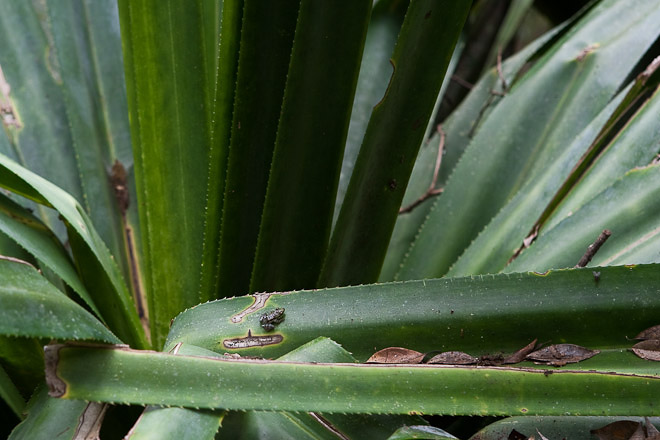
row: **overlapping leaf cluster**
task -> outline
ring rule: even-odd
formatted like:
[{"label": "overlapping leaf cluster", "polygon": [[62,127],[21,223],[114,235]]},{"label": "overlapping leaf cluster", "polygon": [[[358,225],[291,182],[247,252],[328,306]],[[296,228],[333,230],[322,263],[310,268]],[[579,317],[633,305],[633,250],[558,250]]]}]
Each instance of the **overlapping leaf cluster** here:
[{"label": "overlapping leaf cluster", "polygon": [[[501,52],[532,3],[516,0],[500,12],[500,25],[476,66],[469,67],[479,15],[496,9],[469,2],[366,0],[337,3],[302,0],[267,3],[248,0],[179,2],[150,0],[0,1],[0,118],[0,368],[0,395],[18,424],[11,438],[120,436],[170,438],[456,438],[422,419],[419,414],[546,416],[525,419],[518,432],[560,436],[597,429],[615,420],[563,416],[658,416],[655,398],[660,392],[657,331],[660,242],[659,165],[660,1],[596,1],[503,62]],[[436,128],[435,114],[447,115],[442,102],[452,74],[471,70],[480,78],[464,101]],[[364,363],[376,351],[397,346],[416,351],[413,362]],[[603,230],[612,231],[586,268],[572,269]],[[495,438],[520,420],[512,417],[491,425],[474,438]],[[114,403],[146,407],[138,417]],[[652,418],[634,428],[653,437]],[[476,362],[455,362],[458,351],[473,355]],[[418,364],[429,352],[444,353],[439,360]],[[532,337],[549,347],[533,353]],[[594,350],[581,356],[573,343]],[[515,352],[515,363],[497,356]],[[630,348],[634,334],[643,341]]]}]

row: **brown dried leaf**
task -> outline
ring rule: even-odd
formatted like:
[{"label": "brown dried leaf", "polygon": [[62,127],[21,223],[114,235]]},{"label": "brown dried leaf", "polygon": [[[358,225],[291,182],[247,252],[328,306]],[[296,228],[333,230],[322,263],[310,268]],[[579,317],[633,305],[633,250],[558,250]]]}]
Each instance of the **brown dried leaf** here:
[{"label": "brown dried leaf", "polygon": [[535,363],[546,364],[553,366],[562,366],[571,363],[575,363],[592,357],[599,353],[599,350],[592,350],[573,344],[555,344],[536,351],[526,356],[526,359],[535,361]]},{"label": "brown dried leaf", "polygon": [[639,357],[646,360],[660,361],[660,339],[649,339],[640,342],[636,344],[632,347],[632,351]]},{"label": "brown dried leaf", "polygon": [[656,326],[651,327],[639,333],[634,339],[640,340],[655,339],[660,339],[660,325],[656,325]]},{"label": "brown dried leaf", "polygon": [[430,364],[435,364],[458,365],[467,365],[476,364],[478,361],[478,359],[466,353],[458,351],[448,351],[436,355],[427,362]]},{"label": "brown dried leaf", "polygon": [[647,440],[655,440],[660,439],[660,431],[652,424],[648,418],[649,417],[645,417],[645,423],[647,438]]},{"label": "brown dried leaf", "polygon": [[402,364],[416,364],[421,362],[425,356],[425,354],[412,350],[399,347],[390,347],[378,351],[371,356],[366,362],[369,363]]},{"label": "brown dried leaf", "polygon": [[611,423],[601,428],[589,431],[593,434],[597,436],[599,440],[629,440],[642,426],[640,422],[626,420]]},{"label": "brown dried leaf", "polygon": [[509,435],[508,436],[507,440],[527,440],[527,436],[526,436],[519,432],[514,429],[513,429]]},{"label": "brown dried leaf", "polygon": [[532,342],[517,351],[503,360],[502,364],[513,364],[521,362],[525,359],[527,355],[534,351],[537,341],[535,338]]},{"label": "brown dried leaf", "polygon": [[485,354],[478,358],[478,365],[487,366],[495,366],[502,365],[504,360],[503,356],[500,354]]}]

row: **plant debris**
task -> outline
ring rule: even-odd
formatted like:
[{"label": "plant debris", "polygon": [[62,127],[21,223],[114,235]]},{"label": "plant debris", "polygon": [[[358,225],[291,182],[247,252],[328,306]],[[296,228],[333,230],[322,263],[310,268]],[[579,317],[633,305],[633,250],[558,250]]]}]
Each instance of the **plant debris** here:
[{"label": "plant debris", "polygon": [[535,348],[537,343],[537,339],[535,339],[524,347],[507,357],[502,361],[502,364],[515,364],[524,361],[529,354],[533,352]]},{"label": "plant debris", "polygon": [[533,352],[526,356],[526,359],[532,360],[537,364],[543,364],[560,367],[570,363],[576,363],[594,356],[601,352],[598,350],[592,350],[573,344],[556,344]]},{"label": "plant debris", "polygon": [[409,349],[398,347],[388,347],[373,354],[366,362],[369,363],[402,364],[416,364],[421,363],[425,356],[425,354]]},{"label": "plant debris", "polygon": [[646,360],[656,361],[660,361],[660,339],[647,339],[649,340],[644,340],[634,345],[632,348],[633,353],[639,357]]},{"label": "plant debris", "polygon": [[656,339],[660,339],[660,325],[656,325],[656,326],[651,327],[639,333],[634,339],[641,340]]},{"label": "plant debris", "polygon": [[623,420],[611,423],[601,428],[589,431],[594,435],[600,440],[660,440],[660,433],[656,427],[649,421],[648,417],[645,417],[645,425],[639,422],[627,420]]},{"label": "plant debris", "polygon": [[448,351],[436,355],[427,362],[430,364],[435,364],[458,365],[466,365],[477,364],[480,360],[466,353],[458,351]]}]

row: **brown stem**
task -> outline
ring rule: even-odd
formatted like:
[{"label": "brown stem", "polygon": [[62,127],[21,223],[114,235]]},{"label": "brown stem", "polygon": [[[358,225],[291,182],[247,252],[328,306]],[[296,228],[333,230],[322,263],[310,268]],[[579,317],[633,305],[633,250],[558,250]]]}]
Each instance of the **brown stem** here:
[{"label": "brown stem", "polygon": [[440,140],[435,165],[432,181],[426,192],[420,197],[407,206],[400,208],[399,214],[408,213],[418,206],[426,200],[431,197],[442,193],[443,189],[441,188],[435,188],[439,174],[440,165],[441,165],[445,141],[445,134],[441,125],[437,125],[437,131],[440,136]]},{"label": "brown stem", "polygon": [[594,242],[593,244],[589,245],[585,253],[579,261],[574,267],[579,268],[586,267],[596,253],[600,248],[607,240],[611,235],[611,231],[605,229]]}]

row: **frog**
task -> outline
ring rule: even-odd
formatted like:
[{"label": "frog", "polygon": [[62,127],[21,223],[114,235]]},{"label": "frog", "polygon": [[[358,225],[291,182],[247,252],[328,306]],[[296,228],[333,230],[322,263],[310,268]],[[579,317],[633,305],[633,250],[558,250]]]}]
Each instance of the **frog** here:
[{"label": "frog", "polygon": [[269,332],[275,329],[276,326],[281,323],[285,320],[285,308],[275,308],[275,309],[264,313],[260,316],[259,321],[261,326],[265,331]]}]

